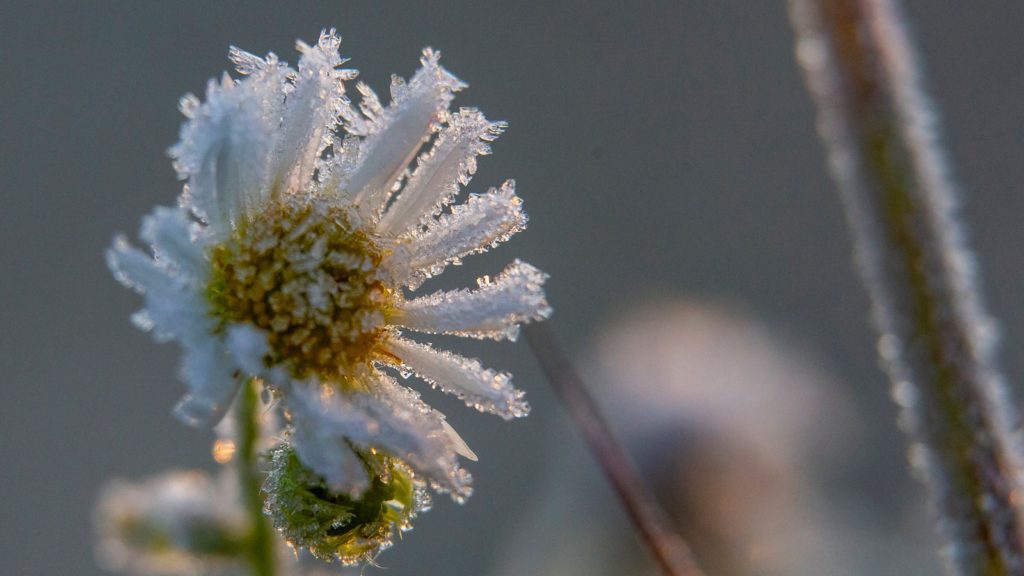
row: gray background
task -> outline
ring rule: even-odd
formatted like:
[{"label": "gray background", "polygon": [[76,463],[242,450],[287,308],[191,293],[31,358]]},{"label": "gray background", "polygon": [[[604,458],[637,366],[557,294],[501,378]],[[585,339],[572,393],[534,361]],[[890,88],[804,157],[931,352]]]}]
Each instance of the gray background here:
[{"label": "gray background", "polygon": [[[293,39],[314,40],[321,27],[337,26],[344,37],[343,50],[368,83],[384,93],[390,72],[409,76],[424,45],[442,50],[444,64],[472,86],[456,100],[511,124],[481,167],[472,190],[515,177],[531,218],[531,228],[502,249],[474,259],[445,282],[454,285],[520,257],[551,273],[548,296],[557,310],[551,326],[581,355],[607,316],[646,295],[683,293],[725,299],[744,308],[787,337],[801,342],[847,387],[870,430],[869,440],[847,455],[847,471],[827,488],[861,498],[864,515],[882,515],[890,506],[923,499],[907,474],[885,380],[876,367],[865,297],[852,272],[843,218],[815,140],[811,107],[791,55],[791,37],[782,2],[743,1],[597,2],[287,2],[6,2],[0,4],[0,368],[5,382],[0,411],[0,574],[100,574],[92,559],[91,508],[101,482],[112,476],[142,477],[169,467],[209,466],[209,433],[183,427],[168,414],[183,387],[173,376],[178,353],[173,345],[156,346],[126,319],[140,301],[113,282],[100,257],[115,231],[134,235],[141,217],[156,204],[171,204],[179,188],[164,150],[178,137],[177,98],[227,67],[228,44],[294,61]],[[960,178],[968,192],[966,206],[992,309],[1004,326],[1006,365],[1015,383],[1024,375],[1024,277],[1020,267],[1024,206],[1024,51],[1024,5],[1011,1],[972,3],[919,0],[908,4]],[[441,499],[399,546],[381,558],[391,574],[485,572],[510,526],[522,518],[544,470],[545,447],[566,430],[549,423],[562,417],[524,345],[463,345],[459,350],[513,371],[534,405],[533,417],[509,424],[436,400],[477,451],[476,495],[462,508]],[[891,544],[920,554],[921,539]]]}]

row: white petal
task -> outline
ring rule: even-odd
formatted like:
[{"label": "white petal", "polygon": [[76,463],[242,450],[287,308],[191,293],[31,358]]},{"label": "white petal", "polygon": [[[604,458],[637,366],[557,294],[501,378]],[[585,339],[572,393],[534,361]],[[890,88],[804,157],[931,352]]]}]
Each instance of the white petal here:
[{"label": "white petal", "polygon": [[392,102],[372,126],[364,129],[370,131],[360,147],[358,165],[340,184],[366,221],[376,220],[393,190],[408,169],[409,164],[438,125],[453,97],[453,93],[464,86],[460,81],[438,65],[438,54],[427,49],[421,61],[422,67],[408,84],[395,77],[392,86]]},{"label": "white petal", "polygon": [[152,245],[155,254],[158,259],[189,275],[197,283],[205,282],[209,274],[209,265],[205,258],[202,246],[198,244],[198,238],[194,238],[187,215],[181,209],[158,207],[143,220],[140,236]]},{"label": "white petal", "polygon": [[[146,304],[144,310],[134,318],[138,327],[144,330],[152,330],[154,338],[160,341],[175,339],[184,344],[193,339],[213,333],[216,328],[216,321],[208,312],[205,300],[201,294],[192,289],[183,288],[159,293],[150,293],[146,295]],[[139,324],[140,319],[146,324]]]},{"label": "white petal", "polygon": [[184,352],[180,369],[180,376],[187,386],[189,392],[179,402],[174,410],[175,415],[185,423],[194,426],[215,424],[223,417],[239,387],[240,379],[236,368],[222,342],[213,335],[195,338],[184,344]]},{"label": "white petal", "polygon": [[264,360],[270,351],[266,333],[249,324],[233,324],[226,329],[226,344],[233,357],[236,364],[251,376],[262,376],[266,370]]},{"label": "white petal", "polygon": [[187,423],[195,425],[216,422],[223,415],[237,388],[236,368],[219,338],[213,335],[217,322],[209,314],[203,297],[196,287],[184,281],[176,274],[137,249],[133,248],[122,238],[117,238],[114,245],[107,253],[108,262],[116,277],[126,285],[145,295],[145,308],[132,317],[138,328],[151,332],[158,341],[177,339],[184,348],[180,376],[190,391],[179,403],[175,410],[176,415]]},{"label": "white petal", "polygon": [[442,424],[452,444],[452,448],[457,454],[475,462],[478,461],[478,457],[468,445],[464,439],[458,433],[447,421],[443,419]]},{"label": "white petal", "polygon": [[398,337],[392,337],[384,344],[388,351],[401,361],[400,367],[410,370],[432,385],[463,400],[466,404],[478,410],[496,414],[506,419],[527,416],[530,407],[524,399],[524,393],[511,386],[511,375],[483,368],[478,361],[435,349],[429,346]]},{"label": "white petal", "polygon": [[205,102],[197,105],[195,96],[182,99],[182,110],[189,119],[182,127],[179,142],[168,150],[180,178],[188,181],[181,203],[208,224],[215,239],[230,233],[231,226],[261,202],[269,192],[269,157],[275,139],[286,74],[282,67],[273,62],[259,72],[238,82],[225,75],[220,82],[212,80],[208,83]]},{"label": "white petal", "polygon": [[441,333],[472,337],[516,340],[519,323],[546,319],[552,311],[545,298],[542,285],[548,276],[531,265],[516,260],[494,280],[485,277],[478,280],[479,288],[475,290],[461,290],[437,293],[405,302],[395,314],[388,319],[391,323],[418,331],[429,333]]},{"label": "white petal", "polygon": [[337,53],[341,41],[333,29],[322,33],[316,46],[309,46],[299,40],[296,47],[302,54],[299,61],[293,89],[287,95],[281,135],[276,153],[275,168],[278,181],[284,192],[291,193],[304,190],[311,184],[317,160],[324,148],[330,143],[331,131],[339,120],[343,109],[349,106],[344,89],[343,81],[354,77],[355,71],[337,68],[346,61]]},{"label": "white petal", "polygon": [[416,170],[382,219],[377,230],[381,235],[397,235],[419,224],[425,219],[434,215],[458,193],[460,185],[465,186],[476,171],[476,156],[490,154],[489,143],[497,138],[507,125],[502,122],[490,122],[476,109],[463,109],[451,117],[430,151],[420,157]]},{"label": "white petal", "polygon": [[331,428],[320,424],[324,416],[317,411],[316,407],[300,401],[293,410],[293,425],[290,440],[303,464],[324,479],[332,491],[356,497],[364,492],[369,486],[369,477],[361,459],[351,448],[346,437],[338,434]]},{"label": "white petal", "polygon": [[514,181],[508,180],[498,190],[492,189],[482,195],[472,195],[466,203],[453,207],[450,214],[443,215],[429,226],[424,233],[414,231],[407,235],[385,264],[396,281],[404,283],[414,290],[426,279],[441,273],[447,265],[459,263],[462,257],[487,250],[525,228],[527,217],[523,211],[521,199],[515,195]]},{"label": "white petal", "polygon": [[457,454],[475,460],[475,456],[463,440],[447,422],[445,416],[425,403],[417,392],[399,384],[395,379],[377,370],[373,370],[375,395],[374,401],[386,406],[388,411],[396,418],[397,426],[415,431],[423,444],[423,449],[414,456],[414,460],[408,460],[413,456],[406,454],[407,461],[430,479],[432,486],[435,490],[450,493],[453,499],[460,502],[469,497],[472,491],[472,479],[469,473],[459,466]]},{"label": "white petal", "polygon": [[306,438],[317,443],[307,447],[305,456],[300,453],[303,463],[349,492],[358,488],[347,475],[335,473],[330,477],[331,468],[323,465],[335,457],[321,453],[334,451],[340,445],[349,443],[361,449],[378,449],[402,459],[440,490],[450,492],[455,499],[467,498],[471,491],[471,477],[458,465],[455,441],[444,424],[444,417],[424,404],[415,393],[400,386],[387,376],[373,370],[367,376],[375,380],[372,384],[373,394],[360,393],[342,394],[321,392],[316,386],[296,385],[291,388],[288,399],[296,430],[301,426],[310,426]]},{"label": "white petal", "polygon": [[109,267],[117,280],[125,286],[141,294],[151,291],[157,291],[166,286],[175,282],[175,275],[171,271],[155,262],[152,257],[131,246],[124,236],[118,235],[114,240],[113,246],[106,251],[106,260]]}]

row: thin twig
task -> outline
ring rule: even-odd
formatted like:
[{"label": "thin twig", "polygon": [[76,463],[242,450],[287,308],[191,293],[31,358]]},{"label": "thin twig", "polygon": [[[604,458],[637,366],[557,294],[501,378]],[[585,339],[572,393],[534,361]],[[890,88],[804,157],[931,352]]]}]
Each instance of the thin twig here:
[{"label": "thin twig", "polygon": [[559,398],[613,487],[643,541],[647,543],[664,573],[669,576],[703,576],[703,572],[695,561],[688,545],[671,527],[666,514],[647,487],[623,448],[617,441],[594,401],[568,359],[545,324],[533,324],[523,328],[526,338],[556,394]]},{"label": "thin twig", "polygon": [[882,360],[892,382],[894,398],[902,409],[901,421],[911,440],[911,461],[927,484],[940,517],[951,569],[963,576],[1024,574],[1024,544],[1020,509],[1020,451],[1013,433],[1019,420],[994,357],[995,337],[979,291],[975,258],[968,247],[956,207],[957,193],[938,131],[933,105],[922,87],[920,66],[895,0],[790,0],[790,15],[797,37],[796,52],[818,111],[818,130],[829,154],[829,165],[839,187],[855,242],[860,273],[870,293]]}]

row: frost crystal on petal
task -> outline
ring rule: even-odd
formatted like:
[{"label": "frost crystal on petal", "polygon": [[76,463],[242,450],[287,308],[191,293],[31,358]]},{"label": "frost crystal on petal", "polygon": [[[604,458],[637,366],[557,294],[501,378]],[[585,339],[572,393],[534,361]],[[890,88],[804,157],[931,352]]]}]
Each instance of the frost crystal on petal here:
[{"label": "frost crystal on petal", "polygon": [[331,133],[338,122],[343,110],[350,105],[345,97],[343,81],[353,78],[355,71],[338,68],[346,61],[337,53],[341,40],[333,29],[322,33],[316,46],[310,46],[301,41],[296,42],[301,55],[293,85],[287,95],[275,167],[284,192],[299,192],[310,183],[317,158],[331,140]]},{"label": "frost crystal on petal", "polygon": [[550,315],[551,309],[545,298],[542,286],[547,276],[533,266],[516,260],[494,280],[485,277],[478,280],[479,288],[475,290],[460,290],[448,292],[439,292],[403,303],[392,319],[395,324],[421,332],[450,334],[469,337],[516,340],[520,323],[545,319]]},{"label": "frost crystal on petal", "polygon": [[276,106],[283,97],[282,85],[276,81],[278,75],[267,72],[238,83],[226,75],[220,82],[212,80],[208,84],[205,103],[185,107],[190,119],[183,125],[179,143],[169,149],[180,178],[188,181],[187,193],[183,194],[182,203],[207,224],[209,233],[215,238],[222,238],[229,234],[233,226],[251,209],[257,206],[269,192],[269,157],[276,134],[273,118],[266,108]]},{"label": "frost crystal on petal", "polygon": [[379,231],[383,234],[399,234],[419,224],[436,213],[441,207],[451,202],[461,186],[465,186],[476,171],[476,156],[490,154],[488,143],[496,139],[507,126],[502,122],[490,122],[476,109],[462,109],[448,120],[430,151],[420,156],[416,170],[380,222]]},{"label": "frost crystal on petal", "polygon": [[483,252],[503,241],[525,228],[527,217],[523,211],[521,199],[515,195],[514,181],[508,180],[498,190],[492,189],[485,194],[471,196],[467,203],[454,206],[449,214],[444,215],[429,224],[425,232],[414,231],[404,237],[387,265],[395,279],[415,289],[425,280],[441,273],[447,265],[460,263],[462,258],[468,255]]},{"label": "frost crystal on petal", "polygon": [[393,78],[391,105],[380,111],[380,117],[367,128],[368,133],[359,150],[359,165],[339,183],[354,205],[366,221],[376,221],[394,189],[407,172],[409,164],[429,137],[438,127],[445,114],[455,91],[462,89],[464,84],[438,65],[438,53],[427,50],[421,60],[422,67],[407,84],[398,77]]},{"label": "frost crystal on petal", "polygon": [[188,218],[180,209],[157,207],[150,216],[144,217],[140,237],[151,244],[156,258],[190,276],[193,283],[205,281],[208,269],[203,252],[203,247],[200,241],[194,238]]},{"label": "frost crystal on petal", "polygon": [[401,361],[398,367],[411,370],[430,384],[461,399],[468,405],[480,411],[496,414],[506,419],[526,416],[529,412],[529,406],[525,400],[523,392],[513,387],[510,374],[483,368],[478,361],[435,349],[403,338],[394,337],[389,339],[387,345],[389,352]]},{"label": "frost crystal on petal", "polygon": [[453,497],[464,498],[470,494],[469,475],[458,465],[457,456],[459,452],[442,415],[422,402],[414,392],[397,384],[393,379],[376,370],[366,376],[374,381],[375,394],[350,394],[345,397],[304,385],[292,388],[289,403],[296,429],[305,427],[295,439],[297,452],[305,453],[304,462],[329,482],[334,490],[339,492],[360,493],[367,481],[365,474],[348,475],[352,470],[346,463],[326,459],[320,455],[346,446],[369,450],[380,450],[404,460],[416,471],[431,481],[435,488],[453,493]]}]

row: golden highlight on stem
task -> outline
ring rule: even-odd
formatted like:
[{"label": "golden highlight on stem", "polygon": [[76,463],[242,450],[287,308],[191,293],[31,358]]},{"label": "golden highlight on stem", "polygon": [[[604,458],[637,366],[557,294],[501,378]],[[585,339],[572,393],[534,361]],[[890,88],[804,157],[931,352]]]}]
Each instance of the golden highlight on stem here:
[{"label": "golden highlight on stem", "polygon": [[932,107],[921,86],[919,67],[896,6],[889,0],[790,0],[790,15],[796,34],[796,52],[818,111],[818,130],[828,151],[830,167],[840,189],[855,242],[859,269],[870,294],[883,363],[892,381],[894,397],[902,408],[901,421],[910,438],[913,464],[928,485],[941,520],[949,564],[957,574],[994,576],[1024,573],[1024,531],[1019,508],[1020,450],[1011,432],[1019,420],[994,358],[992,328],[977,286],[975,263],[956,213],[956,192],[935,126]]}]

